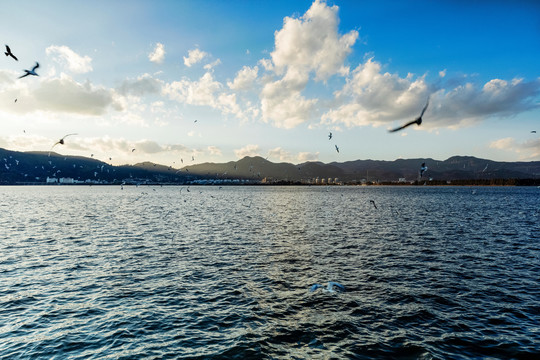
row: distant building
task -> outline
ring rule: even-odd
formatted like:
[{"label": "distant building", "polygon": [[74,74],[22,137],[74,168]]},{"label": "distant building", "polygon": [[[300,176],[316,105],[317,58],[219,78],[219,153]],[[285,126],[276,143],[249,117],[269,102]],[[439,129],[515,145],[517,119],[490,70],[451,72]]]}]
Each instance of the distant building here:
[{"label": "distant building", "polygon": [[406,178],[399,178],[398,181],[400,183],[405,183],[406,182]]},{"label": "distant building", "polygon": [[47,184],[58,183],[58,179],[53,177],[54,178],[47,177],[46,182]]},{"label": "distant building", "polygon": [[60,178],[59,181],[59,183],[64,184],[74,184],[75,182],[73,178]]}]

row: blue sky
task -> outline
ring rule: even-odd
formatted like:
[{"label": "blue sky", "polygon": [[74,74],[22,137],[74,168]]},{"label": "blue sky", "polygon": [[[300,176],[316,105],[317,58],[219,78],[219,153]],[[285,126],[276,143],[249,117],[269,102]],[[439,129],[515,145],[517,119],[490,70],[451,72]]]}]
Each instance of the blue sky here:
[{"label": "blue sky", "polygon": [[[362,159],[432,158],[442,160],[454,155],[469,155],[501,161],[540,161],[540,131],[540,5],[534,1],[205,1],[192,1],[2,1],[0,7],[4,19],[0,24],[1,41],[9,45],[19,61],[3,56],[0,60],[0,147],[21,151],[47,151],[63,134],[76,133],[54,149],[61,154],[91,156],[117,164],[151,161],[177,167],[203,162],[228,162],[250,155],[260,155],[274,162],[343,161]],[[387,131],[417,117],[429,97],[430,102],[421,126],[414,125],[394,134]],[[39,61],[38,77],[17,78]]]}]

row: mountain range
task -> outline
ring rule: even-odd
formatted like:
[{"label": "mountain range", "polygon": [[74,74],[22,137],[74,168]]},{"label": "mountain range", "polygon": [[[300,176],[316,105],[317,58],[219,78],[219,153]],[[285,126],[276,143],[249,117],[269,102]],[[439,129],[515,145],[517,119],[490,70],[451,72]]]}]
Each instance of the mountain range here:
[{"label": "mountain range", "polygon": [[[443,161],[429,158],[399,159],[393,161],[365,160],[326,163],[318,162],[309,162],[294,164],[284,162],[275,163],[258,156],[248,157],[225,163],[203,163],[184,167],[179,169],[148,162],[131,165],[115,166],[93,158],[61,155],[53,152],[17,152],[0,148],[0,184],[44,183],[49,179],[69,178],[76,182],[99,183],[183,183],[206,179],[225,181],[236,179],[252,182],[327,183],[404,182],[425,181],[430,180],[444,182],[460,180],[499,179],[540,179],[540,161],[522,162],[500,162],[468,156],[453,156]],[[423,162],[428,167],[420,178],[420,169]]]}]

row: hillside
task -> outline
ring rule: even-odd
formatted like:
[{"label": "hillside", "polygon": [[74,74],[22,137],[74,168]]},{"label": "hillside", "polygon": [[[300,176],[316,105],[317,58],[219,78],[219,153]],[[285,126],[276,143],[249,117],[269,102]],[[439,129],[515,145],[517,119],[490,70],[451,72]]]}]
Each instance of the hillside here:
[{"label": "hillside", "polygon": [[[130,165],[114,166],[92,158],[60,155],[56,153],[40,152],[19,152],[0,149],[0,184],[45,183],[47,178],[70,178],[77,182],[98,183],[184,183],[199,179],[242,179],[254,182],[266,181],[271,183],[282,181],[291,182],[314,183],[316,178],[349,183],[372,182],[390,182],[423,180],[432,179],[436,181],[495,179],[540,179],[540,162],[500,162],[467,156],[454,156],[446,160],[426,159],[398,159],[393,161],[359,160],[326,164],[319,162],[308,162],[296,165],[289,163],[274,163],[258,156],[245,158],[225,163],[202,163],[177,169],[162,165],[146,162]],[[422,163],[426,163],[428,169],[420,179],[419,170]]]}]

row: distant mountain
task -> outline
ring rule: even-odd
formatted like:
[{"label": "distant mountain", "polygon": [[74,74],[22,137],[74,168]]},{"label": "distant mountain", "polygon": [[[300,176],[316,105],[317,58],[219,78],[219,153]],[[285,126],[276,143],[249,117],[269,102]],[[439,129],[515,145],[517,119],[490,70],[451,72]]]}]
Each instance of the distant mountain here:
[{"label": "distant mountain", "polygon": [[393,161],[359,160],[340,163],[334,162],[327,164],[319,162],[309,162],[296,165],[288,163],[273,163],[260,157],[255,157],[246,157],[236,162],[231,162],[223,164],[205,163],[185,167],[191,174],[210,177],[238,177],[254,179],[272,178],[272,180],[284,180],[301,182],[306,182],[317,178],[326,180],[338,178],[340,182],[396,182],[400,180],[414,181],[419,179],[419,171],[422,163],[426,163],[428,169],[424,174],[422,179],[430,178],[442,181],[470,179],[540,179],[540,162],[499,162],[467,156],[455,156],[445,160],[436,160],[429,158],[405,159],[398,159]]},{"label": "distant mountain", "polygon": [[[359,160],[337,163],[307,162],[302,164],[274,163],[258,156],[245,158],[225,163],[204,163],[188,166],[178,169],[148,162],[131,165],[114,166],[92,158],[73,156],[64,156],[56,153],[40,152],[17,152],[0,148],[0,184],[45,183],[48,178],[69,178],[76,182],[103,183],[184,183],[200,179],[239,179],[254,182],[266,181],[273,182],[314,183],[316,179],[334,182],[336,178],[341,182],[351,183],[372,182],[424,181],[430,178],[436,181],[492,179],[540,179],[540,161],[528,162],[499,162],[467,156],[455,156],[445,160],[437,160],[429,158],[399,159],[393,161]],[[426,163],[428,169],[420,180],[419,171],[422,163]]]},{"label": "distant mountain", "polygon": [[146,163],[132,165],[114,166],[96,159],[76,156],[66,156],[51,152],[19,152],[0,149],[0,184],[37,183],[45,183],[49,179],[69,178],[77,182],[100,183],[130,183],[159,182],[184,182],[196,178],[196,176],[177,173],[175,169],[161,165]]}]

